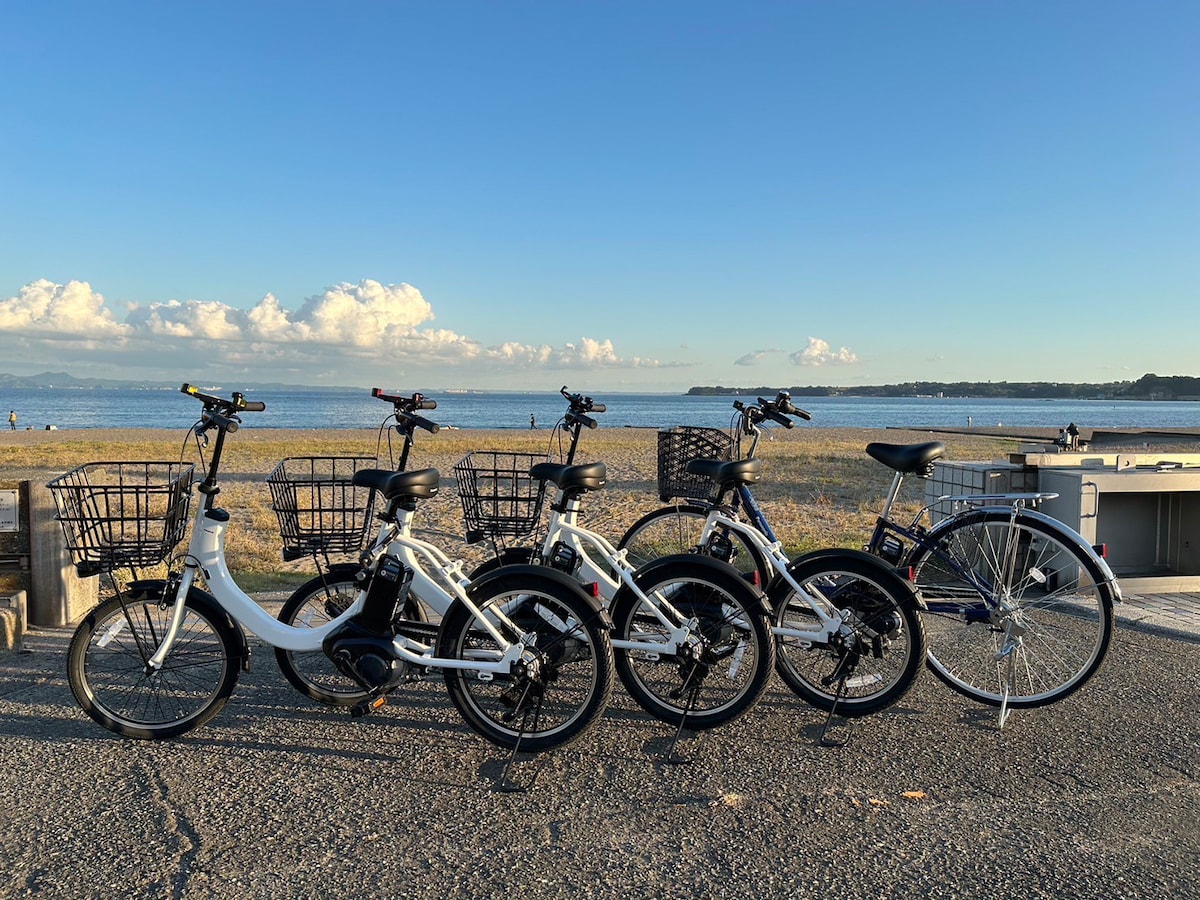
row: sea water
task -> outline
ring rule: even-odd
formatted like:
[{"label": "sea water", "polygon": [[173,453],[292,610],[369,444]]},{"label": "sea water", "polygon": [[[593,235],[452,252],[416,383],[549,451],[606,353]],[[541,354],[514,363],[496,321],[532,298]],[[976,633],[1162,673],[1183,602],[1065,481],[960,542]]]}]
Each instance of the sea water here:
[{"label": "sea water", "polygon": [[[1082,429],[1200,428],[1200,402],[938,398],[795,397],[794,404],[811,412],[813,427],[916,428],[1065,428],[1070,422]],[[196,420],[201,406],[175,389],[45,389],[0,389],[0,428],[7,428],[8,409],[18,413],[17,429],[166,428],[186,427]],[[257,428],[376,428],[390,415],[391,406],[370,396],[369,390],[320,391],[297,389],[245,390],[247,399],[265,402],[265,412],[243,414],[247,425]],[[551,428],[566,411],[566,402],[557,392],[432,392],[428,394],[439,406],[423,415],[444,426],[471,429],[529,429],[531,415],[537,428]],[[754,403],[755,396],[692,396],[670,393],[593,393],[595,400],[608,406],[605,413],[594,416],[601,427],[659,428],[681,425],[729,428],[736,402]],[[210,391],[227,397],[228,389]]]}]

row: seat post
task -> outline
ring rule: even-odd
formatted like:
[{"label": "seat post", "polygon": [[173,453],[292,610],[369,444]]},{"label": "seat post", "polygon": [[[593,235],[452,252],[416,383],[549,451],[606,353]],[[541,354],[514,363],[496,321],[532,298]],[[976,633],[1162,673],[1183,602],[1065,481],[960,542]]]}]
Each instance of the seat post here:
[{"label": "seat post", "polygon": [[893,477],[891,485],[888,491],[883,509],[880,516],[885,519],[889,519],[891,515],[891,511],[894,504],[898,497],[901,486],[905,476],[899,471],[895,471]]}]

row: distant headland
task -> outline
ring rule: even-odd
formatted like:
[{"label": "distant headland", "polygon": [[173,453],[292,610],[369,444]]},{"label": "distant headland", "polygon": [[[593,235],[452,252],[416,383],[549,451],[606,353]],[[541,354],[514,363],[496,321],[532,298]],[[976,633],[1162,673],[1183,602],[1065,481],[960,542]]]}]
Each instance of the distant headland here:
[{"label": "distant headland", "polygon": [[844,397],[913,397],[1108,400],[1200,401],[1200,378],[1188,376],[1161,376],[1147,373],[1137,380],[1103,383],[1023,382],[960,382],[950,383],[919,381],[890,385],[843,387],[827,386],[767,386],[745,387],[707,386],[691,387],[686,393],[691,396],[732,395],[774,395],[779,389],[787,390],[795,397],[839,396]]}]

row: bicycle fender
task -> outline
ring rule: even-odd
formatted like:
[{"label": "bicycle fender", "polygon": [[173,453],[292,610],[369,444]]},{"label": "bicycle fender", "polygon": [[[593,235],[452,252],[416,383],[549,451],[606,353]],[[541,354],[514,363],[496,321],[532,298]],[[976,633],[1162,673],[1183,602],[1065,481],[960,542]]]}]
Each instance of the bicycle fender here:
[{"label": "bicycle fender", "polygon": [[585,600],[594,611],[604,628],[612,630],[613,624],[607,609],[598,599],[588,594],[579,581],[555,569],[543,565],[523,564],[512,564],[498,567],[482,574],[468,585],[467,591],[473,598],[481,587],[512,576],[534,576],[554,582],[576,593]]},{"label": "bicycle fender", "polygon": [[494,556],[472,570],[469,577],[473,581],[501,567],[522,564],[529,564],[532,560],[534,551],[530,548],[524,547],[513,547],[501,550],[499,556]]},{"label": "bicycle fender", "polygon": [[[659,570],[664,568],[683,564],[697,571],[697,574],[732,592],[740,590],[748,591],[755,597],[759,611],[765,616],[769,618],[771,614],[771,609],[765,594],[748,581],[731,565],[715,558],[698,554],[686,553],[661,557],[639,567],[634,573],[634,583],[641,587],[656,581]],[[631,593],[631,589],[626,585],[622,585],[614,599],[614,603],[624,595]]]},{"label": "bicycle fender", "polygon": [[[1026,518],[1036,521],[1054,531],[1066,542],[1071,544],[1096,565],[1103,577],[1103,582],[1109,585],[1113,593],[1113,602],[1123,602],[1120,585],[1108,564],[1080,534],[1059,520],[1037,510],[1024,508],[1018,513],[1018,518]],[[1007,516],[1012,516],[1012,508],[1007,506],[990,506],[973,509],[971,513],[998,513]],[[931,528],[928,533],[929,539],[935,539],[954,522],[955,517],[951,516]]]},{"label": "bicycle fender", "polygon": [[[907,576],[907,568],[897,568],[889,565],[877,556],[862,550],[846,548],[824,548],[801,555],[791,560],[788,566],[789,573],[796,567],[807,560],[833,558],[854,558],[894,578],[912,598],[915,605],[922,610],[928,608],[912,580]],[[777,575],[772,580],[772,585],[781,580],[781,576]]]},{"label": "bicycle fender", "polygon": [[[212,595],[193,586],[188,593],[187,604],[202,609],[207,613],[224,618],[238,638],[239,642],[238,655],[242,661],[241,668],[247,673],[250,669],[251,652],[243,629],[216,600]],[[143,579],[130,582],[125,591],[133,596],[145,596],[149,598],[162,598],[167,583],[165,579]]]}]

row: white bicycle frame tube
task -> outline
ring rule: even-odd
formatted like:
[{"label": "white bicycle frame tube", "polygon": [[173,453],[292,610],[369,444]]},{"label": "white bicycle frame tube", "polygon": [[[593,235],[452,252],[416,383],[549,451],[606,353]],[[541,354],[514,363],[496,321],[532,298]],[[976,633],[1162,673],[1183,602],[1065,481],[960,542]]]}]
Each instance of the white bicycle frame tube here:
[{"label": "white bicycle frame tube", "polygon": [[[658,592],[651,598],[635,584],[633,569],[627,561],[625,550],[618,550],[603,536],[577,525],[578,501],[572,501],[562,513],[552,509],[543,551],[548,554],[555,543],[561,541],[578,553],[581,561],[581,580],[591,580],[596,582],[605,601],[612,602],[622,582],[645,603],[669,634],[663,642],[612,640],[612,646],[617,649],[657,650],[670,653],[685,642],[691,633],[690,623]],[[604,559],[620,576],[620,584],[605,570],[599,567],[586,550],[585,541],[595,547]],[[674,621],[665,613],[664,608],[674,616]]]},{"label": "white bicycle frame tube", "polygon": [[804,589],[788,570],[790,559],[783,553],[781,541],[768,541],[756,528],[731,518],[718,509],[714,507],[707,515],[700,539],[700,546],[706,546],[717,526],[733,531],[742,536],[765,556],[779,575],[799,596],[803,597],[815,616],[819,619],[819,627],[806,629],[778,626],[772,626],[772,632],[776,635],[825,642],[842,627],[842,616],[826,612],[827,601],[819,600]]},{"label": "white bicycle frame tube", "polygon": [[[147,662],[151,668],[161,668],[176,639],[185,613],[187,592],[193,585],[197,571],[202,573],[211,593],[221,607],[240,625],[271,646],[295,652],[321,651],[323,639],[362,609],[366,593],[361,591],[355,600],[343,613],[324,625],[314,628],[287,625],[272,616],[237,586],[225,562],[225,537],[229,522],[227,516],[207,511],[203,502],[197,504],[183,576],[167,631],[158,647]],[[417,653],[410,649],[412,641],[397,635],[393,646],[398,656],[411,663],[495,673],[507,672],[525,650],[520,643],[509,643],[466,596],[460,561],[452,562],[434,546],[402,533],[393,536],[391,543],[401,550],[400,558],[413,569],[414,579],[427,597],[444,597],[446,610],[451,602],[445,590],[427,575],[419,559],[423,557],[433,562],[460,599],[479,617],[485,628],[505,651],[496,661],[445,659],[434,657],[428,651]]]}]

